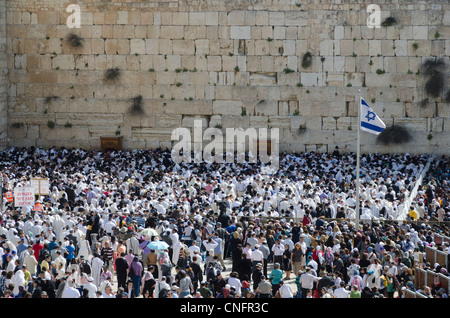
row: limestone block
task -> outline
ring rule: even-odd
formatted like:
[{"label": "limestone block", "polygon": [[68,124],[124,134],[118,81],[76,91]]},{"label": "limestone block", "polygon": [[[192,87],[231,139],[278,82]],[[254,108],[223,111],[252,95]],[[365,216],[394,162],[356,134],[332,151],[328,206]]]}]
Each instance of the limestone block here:
[{"label": "limestone block", "polygon": [[356,131],[357,129],[358,121],[357,117],[338,117],[336,121],[336,129],[339,130],[351,130]]},{"label": "limestone block", "polygon": [[428,26],[412,26],[412,31],[413,39],[418,40],[427,40],[428,38]]},{"label": "limestone block", "polygon": [[446,10],[444,13],[444,14],[443,18],[442,23],[447,26],[450,26],[450,11]]},{"label": "limestone block", "polygon": [[396,125],[402,126],[412,131],[417,131],[426,132],[427,130],[427,119],[425,118],[395,118],[394,123]]},{"label": "limestone block", "polygon": [[289,105],[288,101],[279,101],[278,104],[278,115],[281,116],[288,116],[289,114]]},{"label": "limestone block", "polygon": [[210,26],[217,26],[218,24],[218,20],[219,20],[218,16],[218,12],[205,12],[205,25]]},{"label": "limestone block", "polygon": [[344,78],[343,73],[327,73],[327,77],[326,82],[328,86],[342,86],[344,83]]},{"label": "limestone block", "polygon": [[369,55],[369,51],[368,50],[369,46],[368,44],[368,40],[356,40],[354,43],[354,53],[358,56],[364,56]]},{"label": "limestone block", "polygon": [[302,72],[301,75],[300,81],[303,85],[304,86],[308,87],[309,86],[317,86],[318,78],[318,73],[308,73]]},{"label": "limestone block", "polygon": [[250,116],[250,127],[259,128],[266,128],[271,124],[269,123],[268,122],[268,116]]},{"label": "limestone block", "polygon": [[307,118],[303,116],[290,116],[291,124],[290,130],[297,130],[301,128],[302,127],[306,128],[306,124]]},{"label": "limestone block", "polygon": [[278,102],[275,100],[260,100],[255,106],[255,110],[254,110],[256,115],[274,116],[278,114]]},{"label": "limestone block", "polygon": [[336,40],[340,40],[344,39],[344,26],[335,26],[334,31],[334,39]]},{"label": "limestone block", "polygon": [[173,45],[172,40],[166,39],[159,39],[158,42],[158,47],[159,51],[158,53],[163,55],[167,55],[172,54],[173,50]]},{"label": "limestone block", "polygon": [[261,28],[261,38],[266,40],[270,38],[271,39],[273,39],[273,28],[271,27],[264,26],[262,27]]},{"label": "limestone block", "polygon": [[227,18],[227,25],[234,26],[240,26],[245,25],[245,11],[232,11],[228,13]]},{"label": "limestone block", "polygon": [[391,83],[391,74],[386,73],[384,74],[383,74],[370,73],[366,74],[366,85],[369,87],[386,87],[387,83]]},{"label": "limestone block", "polygon": [[[27,137],[27,126],[25,125],[22,127],[20,127],[16,128],[11,125],[8,130],[8,134],[9,138],[14,139],[23,139]],[[13,124],[15,123],[17,122],[13,122]]]},{"label": "limestone block", "polygon": [[322,128],[322,117],[316,116],[307,118],[305,124],[306,128],[310,130],[321,130]]},{"label": "limestone block", "polygon": [[188,127],[183,124],[185,124],[184,119],[182,120],[183,115],[171,114],[159,114],[155,116],[155,121],[156,127],[165,128],[169,128]]},{"label": "limestone block", "polygon": [[240,115],[242,111],[242,101],[220,100],[215,100],[217,101],[213,101],[213,112],[214,114],[223,115]]},{"label": "limestone block", "polygon": [[27,134],[26,138],[32,140],[34,140],[40,137],[40,126],[38,125],[28,125],[27,130]]},{"label": "limestone block", "polygon": [[408,54],[408,41],[406,40],[397,40],[395,41],[394,42],[395,49],[394,51],[396,56],[407,56]]},{"label": "limestone block", "polygon": [[146,44],[145,40],[141,39],[131,39],[130,42],[130,54],[146,54]]},{"label": "limestone block", "polygon": [[320,55],[325,56],[332,56],[333,54],[334,49],[333,40],[322,40],[320,43]]},{"label": "limestone block", "polygon": [[268,55],[269,53],[269,42],[263,39],[264,40],[256,40],[255,43],[255,55],[259,56]]},{"label": "limestone block", "polygon": [[205,12],[189,12],[189,25],[205,25],[206,17]]},{"label": "limestone block", "polygon": [[256,17],[255,21],[256,25],[265,26],[267,26],[269,23],[269,12],[267,11],[257,11],[256,13]]},{"label": "limestone block", "polygon": [[280,12],[270,11],[269,14],[269,25],[273,26],[280,25],[285,25],[285,12]]},{"label": "limestone block", "polygon": [[231,26],[230,29],[230,38],[233,39],[243,39],[250,40],[251,38],[251,27],[249,26]]},{"label": "limestone block", "polygon": [[246,129],[250,127],[250,120],[251,116],[247,115],[243,117],[240,113],[239,115],[222,115],[221,122],[222,126],[224,129],[229,128],[241,128]]},{"label": "limestone block", "polygon": [[173,100],[167,101],[167,106],[164,106],[164,113],[169,114],[173,114],[194,115],[212,115],[213,113],[212,100],[197,100],[193,101]]},{"label": "limestone block", "polygon": [[222,116],[220,115],[214,115],[210,117],[209,126],[207,127],[213,127],[220,126],[224,127],[222,125]]},{"label": "limestone block", "polygon": [[347,75],[345,78],[346,80],[344,84],[346,85],[350,83],[353,86],[362,86],[365,77],[363,73],[347,73]]},{"label": "limestone block", "polygon": [[163,39],[182,39],[184,36],[184,27],[182,26],[161,26],[160,29],[160,38]]},{"label": "limestone block", "polygon": [[64,113],[56,113],[55,115],[56,125],[63,125],[67,122],[71,123],[75,126],[81,125],[92,126],[98,126],[102,125],[106,121],[111,125],[123,125],[123,114],[96,114],[74,113],[70,114]]},{"label": "limestone block", "polygon": [[193,55],[195,52],[195,42],[192,40],[173,40],[172,43],[173,54],[184,55]]},{"label": "limestone block", "polygon": [[[308,11],[287,11],[285,12],[284,21],[284,25],[289,26],[304,26],[308,25],[308,15],[309,15]],[[281,19],[281,16],[280,18],[277,19]]]},{"label": "limestone block", "polygon": [[210,71],[220,71],[222,68],[222,61],[221,56],[208,56],[207,61],[207,70]]},{"label": "limestone block", "polygon": [[321,129],[326,130],[336,130],[337,125],[337,121],[336,118],[332,117],[323,117],[322,120],[322,125]]},{"label": "limestone block", "polygon": [[273,30],[273,38],[276,40],[282,40],[286,38],[286,28],[283,26],[275,26]]},{"label": "limestone block", "polygon": [[128,24],[128,11],[117,11],[117,24],[121,24],[125,25]]},{"label": "limestone block", "polygon": [[415,10],[413,11],[411,11],[411,25],[427,25],[428,23],[428,17],[429,13],[427,11]]},{"label": "limestone block", "polygon": [[269,116],[268,121],[268,126],[274,128],[285,128],[290,129],[291,125],[291,121],[289,117],[283,116]]},{"label": "limestone block", "polygon": [[148,141],[160,141],[158,142],[167,141],[171,141],[171,136],[173,129],[171,128],[156,128],[158,129],[150,128],[145,128],[133,127],[131,132],[131,136],[134,142],[135,141],[143,140]]},{"label": "limestone block", "polygon": [[354,41],[352,40],[341,40],[340,43],[341,52],[339,53],[344,56],[352,56],[354,51],[353,45],[354,47]]}]

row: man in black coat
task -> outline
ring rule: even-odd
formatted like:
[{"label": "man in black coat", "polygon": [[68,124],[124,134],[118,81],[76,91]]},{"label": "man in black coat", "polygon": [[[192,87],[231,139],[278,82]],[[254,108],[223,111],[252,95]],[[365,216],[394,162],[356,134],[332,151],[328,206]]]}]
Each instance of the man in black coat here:
[{"label": "man in black coat", "polygon": [[124,257],[125,257],[125,253],[121,253],[119,257],[115,260],[117,278],[118,284],[118,288],[122,287],[126,288],[127,277],[128,263]]},{"label": "man in black coat", "polygon": [[329,274],[325,271],[323,271],[322,270],[321,275],[322,278],[318,281],[317,290],[320,292],[324,287],[328,289],[329,288],[330,288],[334,285],[334,281],[332,276],[328,275]]},{"label": "man in black coat", "polygon": [[[194,261],[190,263],[190,266],[194,275],[194,282],[193,280],[194,289],[196,292],[198,285],[198,283],[202,281],[203,281],[203,275],[202,270],[200,265]],[[195,256],[193,256],[193,259],[197,257]]]},{"label": "man in black coat", "polygon": [[237,267],[236,270],[239,276],[240,281],[249,281],[252,273],[253,265],[251,260],[247,258],[247,254],[243,253],[241,255],[241,260],[237,263]]},{"label": "man in black coat", "polygon": [[254,292],[256,290],[258,286],[261,281],[261,276],[263,275],[262,268],[263,267],[261,263],[259,263],[256,265],[256,269],[255,269],[252,274],[253,288]]}]

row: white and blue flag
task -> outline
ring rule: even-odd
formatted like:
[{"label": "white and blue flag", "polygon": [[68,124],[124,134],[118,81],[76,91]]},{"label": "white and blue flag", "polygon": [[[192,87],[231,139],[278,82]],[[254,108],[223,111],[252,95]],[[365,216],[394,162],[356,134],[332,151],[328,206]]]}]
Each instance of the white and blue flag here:
[{"label": "white and blue flag", "polygon": [[360,121],[360,129],[373,134],[378,135],[386,128],[386,126],[383,121],[379,118],[369,105],[365,102],[363,98],[361,98],[360,105],[360,111],[361,109],[360,116],[361,116]]}]

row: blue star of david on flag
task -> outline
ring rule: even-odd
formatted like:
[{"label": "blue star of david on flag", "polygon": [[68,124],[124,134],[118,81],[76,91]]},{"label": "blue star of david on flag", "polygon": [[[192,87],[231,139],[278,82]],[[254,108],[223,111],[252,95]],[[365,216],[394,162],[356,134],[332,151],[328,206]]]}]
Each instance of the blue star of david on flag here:
[{"label": "blue star of david on flag", "polygon": [[361,97],[360,104],[361,115],[360,120],[360,128],[365,131],[377,135],[381,133],[386,127],[384,123],[376,114],[366,102]]}]

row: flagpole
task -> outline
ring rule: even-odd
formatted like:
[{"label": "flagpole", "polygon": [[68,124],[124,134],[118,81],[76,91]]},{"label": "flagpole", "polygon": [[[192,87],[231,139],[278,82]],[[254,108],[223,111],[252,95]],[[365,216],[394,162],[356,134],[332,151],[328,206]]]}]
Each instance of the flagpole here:
[{"label": "flagpole", "polygon": [[359,194],[360,190],[360,180],[359,175],[360,177],[360,137],[361,115],[361,90],[358,90],[359,94],[358,113],[358,118],[357,139],[357,157],[356,178],[356,210],[355,208],[356,216],[355,224],[356,226],[356,230],[360,229],[359,228],[359,219],[360,201],[359,197],[361,196]]}]

